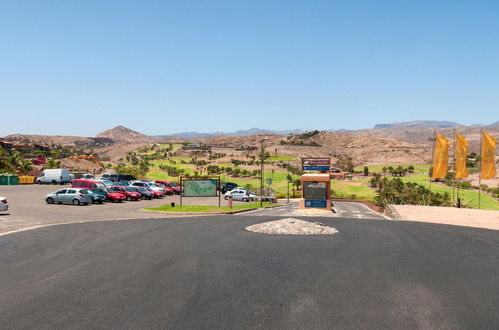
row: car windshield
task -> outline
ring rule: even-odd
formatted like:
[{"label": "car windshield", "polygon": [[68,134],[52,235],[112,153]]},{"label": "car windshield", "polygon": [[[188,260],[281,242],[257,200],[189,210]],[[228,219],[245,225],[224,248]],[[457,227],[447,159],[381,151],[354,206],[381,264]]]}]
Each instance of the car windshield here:
[{"label": "car windshield", "polygon": [[175,183],[173,182],[169,184],[173,187],[175,187],[179,186]]},{"label": "car windshield", "polygon": [[88,194],[92,192],[86,189],[81,189],[80,192],[82,194]]},{"label": "car windshield", "polygon": [[126,187],[125,190],[129,192],[134,192],[134,189],[130,188],[131,187]]}]

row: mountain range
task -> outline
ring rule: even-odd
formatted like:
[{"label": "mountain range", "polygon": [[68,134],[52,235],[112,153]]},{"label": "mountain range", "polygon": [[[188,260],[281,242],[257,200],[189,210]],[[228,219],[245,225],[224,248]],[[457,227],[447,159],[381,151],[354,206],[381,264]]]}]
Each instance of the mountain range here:
[{"label": "mountain range", "polygon": [[204,138],[223,135],[228,136],[244,136],[264,134],[275,134],[282,135],[289,134],[302,133],[303,131],[299,129],[287,130],[273,130],[254,128],[250,128],[250,129],[234,131],[232,132],[215,132],[211,133],[193,132],[183,132],[164,135],[156,135],[150,137],[157,138],[173,137],[190,139],[195,138]]}]

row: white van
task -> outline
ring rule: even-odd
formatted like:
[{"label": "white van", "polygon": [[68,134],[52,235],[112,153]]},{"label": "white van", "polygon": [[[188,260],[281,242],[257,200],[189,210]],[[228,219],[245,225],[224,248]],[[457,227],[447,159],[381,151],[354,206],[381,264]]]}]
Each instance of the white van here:
[{"label": "white van", "polygon": [[52,183],[53,184],[58,184],[56,183],[62,184],[69,183],[74,179],[74,175],[73,175],[66,169],[45,169],[41,174],[36,180],[36,183],[39,184],[45,183],[48,184]]}]

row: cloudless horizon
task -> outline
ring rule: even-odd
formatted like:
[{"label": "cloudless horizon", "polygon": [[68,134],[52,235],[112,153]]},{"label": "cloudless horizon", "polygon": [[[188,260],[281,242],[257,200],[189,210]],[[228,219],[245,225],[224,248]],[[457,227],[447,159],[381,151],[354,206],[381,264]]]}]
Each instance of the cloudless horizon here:
[{"label": "cloudless horizon", "polygon": [[437,120],[454,121],[464,125],[493,123],[499,119],[499,2],[495,1],[332,1],[106,1],[0,1],[0,92],[1,136],[16,133],[91,136],[119,124],[148,135],[159,135],[190,131],[204,132],[233,131],[255,127],[274,130],[350,129],[371,128],[376,124],[417,120]]}]

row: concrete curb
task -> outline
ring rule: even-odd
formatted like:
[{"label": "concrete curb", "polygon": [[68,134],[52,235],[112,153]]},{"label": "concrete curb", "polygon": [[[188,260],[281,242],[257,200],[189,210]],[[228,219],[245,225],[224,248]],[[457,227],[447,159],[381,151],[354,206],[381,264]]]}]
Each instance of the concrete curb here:
[{"label": "concrete curb", "polygon": [[385,213],[390,217],[393,219],[398,220],[402,220],[402,218],[398,212],[395,209],[392,205],[387,205],[386,210],[385,208]]},{"label": "concrete curb", "polygon": [[262,209],[271,209],[288,205],[289,204],[285,204],[283,205],[279,205],[260,208],[254,208],[239,210],[230,211],[212,212],[177,212],[163,211],[159,211],[147,210],[143,209],[140,211],[146,212],[161,213],[165,214],[178,215],[226,215],[242,213]]}]

